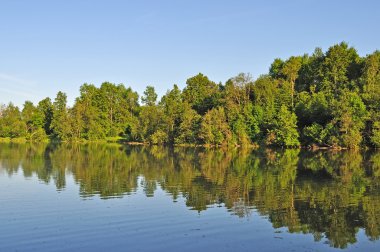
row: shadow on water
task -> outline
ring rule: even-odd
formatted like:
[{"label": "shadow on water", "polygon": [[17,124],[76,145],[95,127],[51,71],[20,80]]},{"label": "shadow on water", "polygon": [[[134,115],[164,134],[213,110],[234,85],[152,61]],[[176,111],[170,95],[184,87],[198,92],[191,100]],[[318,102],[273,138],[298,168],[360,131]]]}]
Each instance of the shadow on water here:
[{"label": "shadow on water", "polygon": [[25,177],[36,176],[45,183],[55,183],[57,190],[63,190],[66,185],[66,175],[71,173],[80,188],[80,196],[84,198],[98,196],[103,199],[118,197],[133,193],[141,186],[146,196],[153,197],[157,188],[161,188],[176,201],[178,197],[183,197],[189,209],[203,212],[209,207],[215,205],[223,205],[234,215],[248,218],[254,209],[260,214],[268,217],[274,228],[286,227],[291,233],[312,233],[316,242],[326,238],[332,247],[343,248],[355,243],[359,229],[364,229],[368,239],[377,240],[380,236],[380,152],[322,151],[315,152],[295,150],[236,150],[228,151],[199,149],[195,148],[174,148],[134,146],[125,146],[116,144],[60,145],[0,144],[0,168],[10,176],[21,171]]}]

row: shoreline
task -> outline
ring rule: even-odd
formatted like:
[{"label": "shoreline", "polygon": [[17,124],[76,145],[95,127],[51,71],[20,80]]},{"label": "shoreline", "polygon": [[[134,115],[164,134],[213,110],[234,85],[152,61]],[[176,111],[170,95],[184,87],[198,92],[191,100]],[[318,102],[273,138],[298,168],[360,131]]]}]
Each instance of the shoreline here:
[{"label": "shoreline", "polygon": [[365,146],[357,148],[350,148],[338,146],[319,146],[314,144],[312,145],[303,145],[291,147],[278,146],[274,146],[262,144],[236,145],[226,145],[204,144],[188,144],[184,143],[180,144],[151,144],[147,142],[125,141],[122,139],[116,139],[114,138],[98,140],[74,140],[64,141],[48,139],[44,139],[39,141],[34,141],[28,140],[24,138],[0,138],[0,143],[59,143],[68,143],[87,144],[91,143],[96,144],[116,144],[134,146],[154,146],[177,147],[184,147],[216,149],[231,149],[235,148],[250,149],[258,149],[263,147],[267,148],[282,149],[300,149],[312,151],[327,150],[332,151],[355,150],[366,150],[371,149],[376,150],[377,148],[370,146]]}]

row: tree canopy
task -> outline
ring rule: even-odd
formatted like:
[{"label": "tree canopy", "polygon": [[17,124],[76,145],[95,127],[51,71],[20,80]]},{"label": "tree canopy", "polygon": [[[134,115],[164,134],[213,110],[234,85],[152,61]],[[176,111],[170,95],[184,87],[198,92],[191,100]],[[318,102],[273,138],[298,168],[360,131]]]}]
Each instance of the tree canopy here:
[{"label": "tree canopy", "polygon": [[154,87],[148,85],[141,97],[129,87],[104,81],[100,87],[85,83],[80,88],[80,94],[71,108],[67,104],[66,93],[59,92],[53,102],[50,98],[43,99],[36,105],[27,100],[21,109],[12,103],[0,106],[0,137],[12,139],[21,138],[33,141],[38,141],[49,138],[61,141],[88,141],[117,138],[127,141],[142,142],[154,144],[199,144],[233,146],[239,145],[262,144],[286,147],[305,145],[335,147],[358,148],[364,146],[380,147],[380,51],[361,57],[354,48],[343,42],[332,46],[325,52],[320,48],[316,48],[312,54],[297,55],[284,59],[275,58],[267,73],[254,80],[250,74],[241,73],[223,83],[216,83],[204,74],[200,73],[187,79],[183,89],[176,84],[159,99]]}]

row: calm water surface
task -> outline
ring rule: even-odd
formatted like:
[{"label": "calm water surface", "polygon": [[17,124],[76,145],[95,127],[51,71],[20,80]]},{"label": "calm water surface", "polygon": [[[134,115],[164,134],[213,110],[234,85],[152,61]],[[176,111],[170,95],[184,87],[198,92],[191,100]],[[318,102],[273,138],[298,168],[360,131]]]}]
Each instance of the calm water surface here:
[{"label": "calm water surface", "polygon": [[0,144],[0,251],[106,251],[338,251],[380,251],[380,153],[360,152],[306,152],[295,150],[218,151],[186,148],[134,147],[115,145],[55,145]]}]

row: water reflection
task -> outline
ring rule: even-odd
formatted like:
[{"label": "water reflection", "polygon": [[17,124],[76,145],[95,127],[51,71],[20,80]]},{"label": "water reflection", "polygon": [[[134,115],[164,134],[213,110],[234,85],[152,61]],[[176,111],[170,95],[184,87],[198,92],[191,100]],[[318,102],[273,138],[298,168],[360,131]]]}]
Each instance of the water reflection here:
[{"label": "water reflection", "polygon": [[50,145],[0,144],[0,168],[9,175],[22,172],[26,178],[35,175],[42,181],[46,183],[54,182],[58,190],[63,190],[66,185],[66,174],[71,174],[80,187],[80,195],[85,198],[97,195],[102,198],[119,197],[133,193],[141,186],[146,197],[153,197],[158,186],[172,196],[174,202],[180,195],[186,199],[186,205],[192,210],[203,211],[212,205],[224,205],[232,214],[242,217],[249,217],[253,209],[268,217],[274,228],[286,227],[291,233],[312,233],[316,242],[326,237],[331,247],[344,248],[356,242],[356,236],[361,227],[370,240],[378,240],[380,235],[380,153],[340,152],[305,152],[298,150],[261,150],[257,151],[241,150],[230,151],[194,149],[190,148],[136,147],[113,145]]}]

